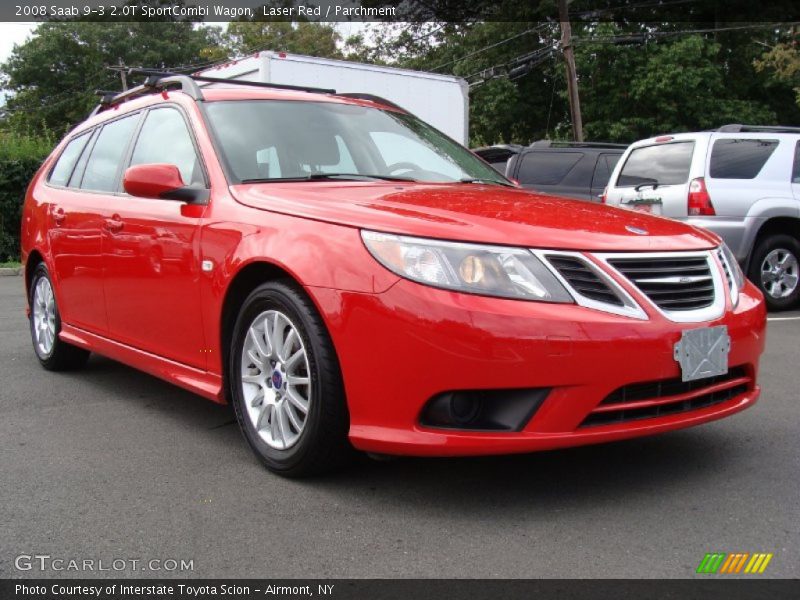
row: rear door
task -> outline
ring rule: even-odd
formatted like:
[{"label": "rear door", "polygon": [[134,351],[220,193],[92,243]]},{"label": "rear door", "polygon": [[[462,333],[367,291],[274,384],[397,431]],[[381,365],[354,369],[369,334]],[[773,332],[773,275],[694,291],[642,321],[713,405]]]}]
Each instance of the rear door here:
[{"label": "rear door", "polygon": [[[613,205],[658,215],[673,217],[685,217],[687,213],[687,201],[689,184],[696,152],[703,152],[695,140],[668,138],[668,141],[637,146],[631,149],[609,190],[607,202]],[[702,161],[698,161],[698,167],[702,169]]]},{"label": "rear door", "polygon": [[[115,227],[106,232],[105,249],[105,288],[109,328],[114,338],[130,346],[198,368],[205,368],[207,360],[200,307],[199,279],[200,275],[199,229],[202,206],[190,206],[180,201],[132,197],[124,193],[120,184],[119,192],[113,199]],[[129,161],[130,165],[168,163],[177,166],[186,185],[206,185],[206,179],[188,122],[178,106],[162,106],[148,110],[134,142]]]},{"label": "rear door", "polygon": [[51,196],[51,226],[49,230],[51,251],[55,267],[60,311],[65,322],[92,332],[103,334],[108,330],[103,283],[103,231],[110,215],[109,194],[114,190],[121,161],[139,115],[129,115],[98,126],[92,133],[76,138],[81,147],[68,145],[50,176]]}]

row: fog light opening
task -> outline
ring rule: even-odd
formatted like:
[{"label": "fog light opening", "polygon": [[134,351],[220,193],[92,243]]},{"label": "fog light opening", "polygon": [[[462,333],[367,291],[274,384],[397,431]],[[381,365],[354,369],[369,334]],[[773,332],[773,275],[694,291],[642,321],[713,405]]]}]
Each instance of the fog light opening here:
[{"label": "fog light opening", "polygon": [[452,416],[452,420],[458,425],[463,426],[468,425],[477,418],[480,412],[481,404],[480,398],[475,395],[469,395],[453,393],[450,402],[450,412]]},{"label": "fog light opening", "polygon": [[475,390],[464,390],[444,392],[432,397],[423,408],[420,417],[420,424],[424,427],[466,430],[471,431],[521,431],[534,415],[550,392],[550,388],[530,388],[525,389]]}]

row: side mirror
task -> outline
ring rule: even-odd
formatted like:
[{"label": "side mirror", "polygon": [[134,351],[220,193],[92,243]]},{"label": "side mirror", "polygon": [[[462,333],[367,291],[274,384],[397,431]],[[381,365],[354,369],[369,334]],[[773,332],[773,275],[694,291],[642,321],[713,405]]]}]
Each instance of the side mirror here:
[{"label": "side mirror", "polygon": [[123,189],[129,194],[137,197],[159,199],[168,199],[189,202],[206,200],[208,196],[208,189],[186,186],[177,166],[173,164],[146,164],[131,166],[125,171],[123,179]]}]

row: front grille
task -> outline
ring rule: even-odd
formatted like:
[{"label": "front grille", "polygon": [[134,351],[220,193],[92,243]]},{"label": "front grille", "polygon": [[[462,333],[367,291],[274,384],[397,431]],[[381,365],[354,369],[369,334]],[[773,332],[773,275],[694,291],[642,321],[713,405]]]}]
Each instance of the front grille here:
[{"label": "front grille", "polygon": [[730,291],[733,293],[735,289],[736,285],[733,276],[731,272],[727,261],[722,250],[719,250],[717,255],[724,272],[725,278],[728,285]]},{"label": "front grille", "polygon": [[550,255],[546,258],[576,292],[591,300],[621,307],[625,305],[617,295],[586,263],[579,259],[571,257],[555,255]]},{"label": "front grille", "polygon": [[712,305],[715,299],[715,288],[710,265],[706,256],[676,256],[672,257],[612,258],[608,262],[628,279],[660,308],[666,311],[690,311],[705,308]]},{"label": "front grille", "polygon": [[589,427],[622,423],[635,420],[653,418],[680,413],[687,412],[725,402],[745,392],[750,388],[751,380],[744,367],[734,367],[727,374],[684,383],[680,378],[632,384],[619,388],[610,394],[585,418],[579,427]]}]

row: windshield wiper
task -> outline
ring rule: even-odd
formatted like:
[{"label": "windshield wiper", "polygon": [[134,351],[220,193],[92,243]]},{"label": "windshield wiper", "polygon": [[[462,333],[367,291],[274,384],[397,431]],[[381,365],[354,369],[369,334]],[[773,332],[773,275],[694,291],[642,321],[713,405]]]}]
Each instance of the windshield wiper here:
[{"label": "windshield wiper", "polygon": [[467,178],[462,178],[457,182],[462,183],[472,184],[474,183],[494,185],[498,185],[506,187],[516,187],[513,184],[501,182],[496,180],[476,178],[472,178],[466,177]]},{"label": "windshield wiper", "polygon": [[259,183],[282,182],[309,181],[340,180],[349,181],[381,180],[405,182],[418,182],[418,180],[406,177],[371,174],[341,173],[312,173],[305,176],[297,177],[273,178],[257,178],[245,179],[240,182],[245,183]]}]

